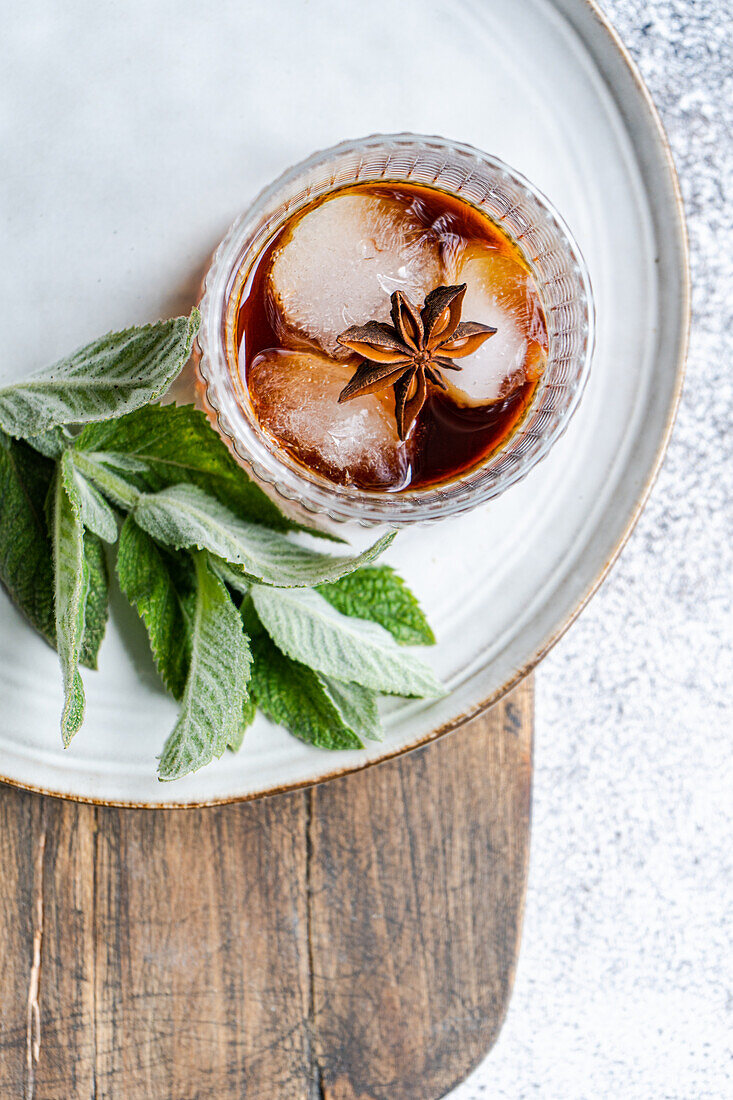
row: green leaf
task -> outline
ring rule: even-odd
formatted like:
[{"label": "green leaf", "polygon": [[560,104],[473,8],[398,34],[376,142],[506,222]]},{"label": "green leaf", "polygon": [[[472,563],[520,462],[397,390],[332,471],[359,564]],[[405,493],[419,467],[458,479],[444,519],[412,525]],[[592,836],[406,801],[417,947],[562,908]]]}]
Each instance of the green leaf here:
[{"label": "green leaf", "polygon": [[117,540],[117,522],[115,513],[100,493],[75,466],[71,452],[65,451],[61,459],[61,467],[67,491],[75,490],[79,503],[81,519],[84,527],[106,542],[112,544]]},{"label": "green leaf", "polygon": [[54,475],[54,465],[22,442],[14,441],[0,431],[0,579],[11,598],[30,623],[55,647],[56,641],[53,556],[45,515],[45,503]]},{"label": "green leaf", "polygon": [[141,492],[131,482],[127,473],[105,460],[110,456],[74,451],[70,452],[74,468],[79,472],[118,507],[123,510],[130,511],[140,498]]},{"label": "green leaf", "polygon": [[252,696],[259,707],[273,722],[285,726],[293,735],[306,742],[325,749],[362,749],[363,744],[355,732],[349,729],[318,676],[309,668],[288,658],[264,634],[251,638],[253,661],[250,688]]},{"label": "green leaf", "polygon": [[176,699],[180,699],[184,691],[189,665],[191,645],[189,626],[190,602],[195,590],[193,571],[187,573],[187,564],[160,550],[149,536],[128,516],[121,528],[116,567],[122,592],[136,608],[146,627],[155,664],[166,687]]},{"label": "green leaf", "polygon": [[338,711],[345,725],[362,739],[383,741],[383,733],[377,705],[377,698],[374,692],[357,683],[344,683],[322,674],[317,675],[327,695]]},{"label": "green leaf", "polygon": [[[144,473],[148,470],[146,463],[129,455],[112,452],[91,452],[90,457],[102,462],[106,468],[121,471],[125,473]],[[124,423],[125,417],[118,420],[113,423]],[[174,405],[165,407],[175,409]],[[104,423],[98,427],[105,427]],[[153,406],[158,408],[161,406]]]},{"label": "green leaf", "polygon": [[71,492],[67,491],[61,469],[58,469],[52,491],[52,538],[55,582],[55,602],[57,646],[61,665],[65,700],[62,713],[61,728],[63,742],[66,747],[83,722],[85,703],[84,690],[78,667],[84,631],[85,606],[88,588],[88,566],[84,552],[84,533],[80,515],[80,505],[73,486]]},{"label": "green leaf", "polygon": [[396,532],[390,531],[362,554],[352,557],[326,555],[306,548],[275,531],[241,520],[228,509],[196,487],[189,485],[178,485],[154,494],[141,496],[132,512],[137,523],[158,541],[179,548],[203,548],[231,563],[240,564],[248,575],[268,584],[283,586],[305,586],[334,580],[373,560],[393,541]]},{"label": "green leaf", "polygon": [[182,483],[191,483],[217,499],[241,518],[283,531],[295,528],[257,485],[252,483],[203,414],[192,406],[150,405],[117,420],[87,426],[75,441],[75,450],[97,455],[107,465],[123,470],[129,483],[142,492],[155,492]]},{"label": "green leaf", "polygon": [[27,442],[38,452],[49,458],[56,459],[60,457],[65,449],[74,440],[71,433],[66,427],[57,427],[38,435],[28,437]]},{"label": "green leaf", "polygon": [[399,647],[389,633],[376,623],[344,616],[313,590],[276,588],[254,585],[251,595],[258,617],[279,648],[293,659],[307,663],[311,668],[345,682],[353,681],[377,691],[399,695],[427,697],[444,695],[445,691],[430,668],[417,657]]},{"label": "green leaf", "polygon": [[84,554],[88,571],[88,578],[84,618],[84,632],[80,649],[79,660],[81,664],[90,669],[97,669],[98,654],[106,629],[108,617],[108,572],[103,543],[96,535],[88,531],[84,534]]},{"label": "green leaf", "polygon": [[173,780],[195,771],[223,753],[229,742],[236,741],[242,718],[251,664],[251,657],[241,618],[224,585],[211,570],[204,554],[195,554],[196,598],[191,634],[191,657],[178,720],[166,742],[160,760],[158,774],[162,780]]},{"label": "green leaf", "polygon": [[250,696],[244,701],[242,716],[240,723],[230,739],[227,747],[233,752],[238,752],[242,745],[247,728],[253,723],[257,710],[257,705]]},{"label": "green leaf", "polygon": [[435,643],[435,637],[417,600],[403,580],[387,564],[363,568],[331,584],[320,586],[318,590],[338,611],[350,616],[375,621],[388,630],[401,645],[431,645]]},{"label": "green leaf", "polygon": [[166,391],[189,358],[194,337],[200,322],[198,311],[194,309],[189,318],[182,317],[107,335],[80,349],[72,355],[18,383],[0,388],[0,426],[11,436],[27,438],[40,435],[60,425],[98,421],[120,416],[146,404]]},{"label": "green leaf", "polygon": [[245,631],[250,638],[261,636],[266,634],[266,633],[257,615],[250,595],[248,594],[241,602],[239,610],[244,624]]},{"label": "green leaf", "polygon": [[236,566],[213,554],[209,554],[209,561],[212,568],[222,581],[241,595],[246,596],[249,592],[252,581],[248,575],[241,566]]}]

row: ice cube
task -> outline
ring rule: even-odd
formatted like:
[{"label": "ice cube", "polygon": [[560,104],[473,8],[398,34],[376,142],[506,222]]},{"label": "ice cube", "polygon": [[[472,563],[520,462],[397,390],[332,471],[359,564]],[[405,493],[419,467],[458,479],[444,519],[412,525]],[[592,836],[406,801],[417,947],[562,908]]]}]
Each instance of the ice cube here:
[{"label": "ice cube", "polygon": [[456,361],[462,368],[460,372],[444,371],[443,376],[456,403],[476,406],[496,401],[512,390],[518,380],[538,377],[545,363],[546,339],[542,309],[531,275],[518,260],[508,254],[474,243],[450,257],[447,276],[451,284],[465,282],[467,287],[462,310],[462,319],[494,326],[498,330],[472,354]]},{"label": "ice cube", "polygon": [[406,445],[399,440],[394,413],[394,398],[391,390],[354,399],[339,405],[338,396],[352,375],[355,367],[312,352],[269,349],[254,358],[247,371],[247,382],[254,409],[263,428],[308,466],[320,470],[338,483],[370,488],[398,487],[404,482],[408,467]]},{"label": "ice cube", "polygon": [[348,353],[337,343],[337,336],[351,325],[364,324],[373,319],[389,321],[390,295],[399,288],[419,308],[426,294],[441,282],[442,274],[438,237],[420,223],[408,204],[395,198],[348,194],[326,200],[296,223],[285,242],[275,253],[270,273],[269,296],[274,308],[276,328],[284,343],[298,343],[298,336],[306,336],[330,354],[344,358]]}]

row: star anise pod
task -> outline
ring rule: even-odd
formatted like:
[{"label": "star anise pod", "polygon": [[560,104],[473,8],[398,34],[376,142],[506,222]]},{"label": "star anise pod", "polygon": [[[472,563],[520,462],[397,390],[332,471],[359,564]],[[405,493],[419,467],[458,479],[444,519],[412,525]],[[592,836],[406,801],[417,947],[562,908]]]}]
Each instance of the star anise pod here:
[{"label": "star anise pod", "polygon": [[361,356],[363,360],[339,396],[339,403],[392,386],[395,393],[395,413],[400,440],[406,438],[426,399],[428,382],[443,390],[447,388],[440,371],[462,369],[452,360],[471,354],[497,330],[493,327],[460,319],[466,284],[452,286],[440,286],[428,294],[419,314],[400,290],[391,295],[391,325],[373,320],[362,326],[352,326],[337,337],[338,342]]}]

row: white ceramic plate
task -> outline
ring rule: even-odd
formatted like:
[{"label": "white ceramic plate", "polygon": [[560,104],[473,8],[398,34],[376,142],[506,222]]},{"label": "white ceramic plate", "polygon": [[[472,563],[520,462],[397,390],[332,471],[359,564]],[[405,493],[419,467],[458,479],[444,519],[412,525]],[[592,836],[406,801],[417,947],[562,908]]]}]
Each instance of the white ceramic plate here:
[{"label": "white ceramic plate", "polygon": [[43,365],[103,331],[188,309],[208,254],[251,195],[290,164],[321,147],[372,131],[439,133],[493,152],[528,176],[563,213],[588,261],[599,317],[596,354],[588,390],[568,432],[545,462],[495,503],[456,521],[401,534],[388,556],[421,598],[440,641],[428,657],[453,691],[439,703],[393,701],[386,709],[386,741],[361,753],[334,754],[310,748],[258,717],[242,749],[183,781],[163,785],[155,779],[156,759],[176,710],[157,684],[141,626],[118,597],[97,673],[86,673],[89,717],[69,750],[62,751],[58,727],[61,693],[56,658],[0,593],[0,775],[12,783],[81,799],[148,806],[204,803],[246,798],[352,770],[424,742],[495,700],[533,665],[574,618],[618,553],[643,504],[667,442],[681,383],[688,314],[685,234],[675,177],[660,124],[635,70],[595,8],[584,0],[374,0],[366,6],[325,0],[173,5],[147,0],[101,10],[94,0],[46,1],[45,13],[16,6],[3,28],[17,63],[0,74],[3,130],[2,211],[3,381]]}]

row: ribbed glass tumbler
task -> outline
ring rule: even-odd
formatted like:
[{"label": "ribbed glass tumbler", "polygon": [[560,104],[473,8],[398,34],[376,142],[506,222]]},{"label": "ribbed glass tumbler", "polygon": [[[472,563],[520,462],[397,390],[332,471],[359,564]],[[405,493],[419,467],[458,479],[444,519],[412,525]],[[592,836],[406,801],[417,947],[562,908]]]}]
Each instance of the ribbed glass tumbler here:
[{"label": "ribbed glass tumbler", "polygon": [[[326,149],[293,167],[262,192],[231,228],[218,249],[205,280],[201,309],[199,374],[205,398],[219,432],[252,477],[274,488],[285,500],[299,502],[307,511],[337,520],[400,526],[457,515],[495,497],[526,475],[562,434],[579,402],[590,368],[594,334],[594,309],[586,266],[567,226],[545,198],[528,181],[494,157],[467,146],[436,137],[400,134],[375,135]],[[455,195],[487,214],[516,244],[532,271],[544,306],[548,331],[548,362],[529,409],[504,446],[477,468],[446,484],[392,493],[339,486],[298,464],[262,430],[242,392],[237,360],[237,313],[243,287],[260,254],[286,221],[311,202],[339,188],[365,182],[413,182]]]}]

